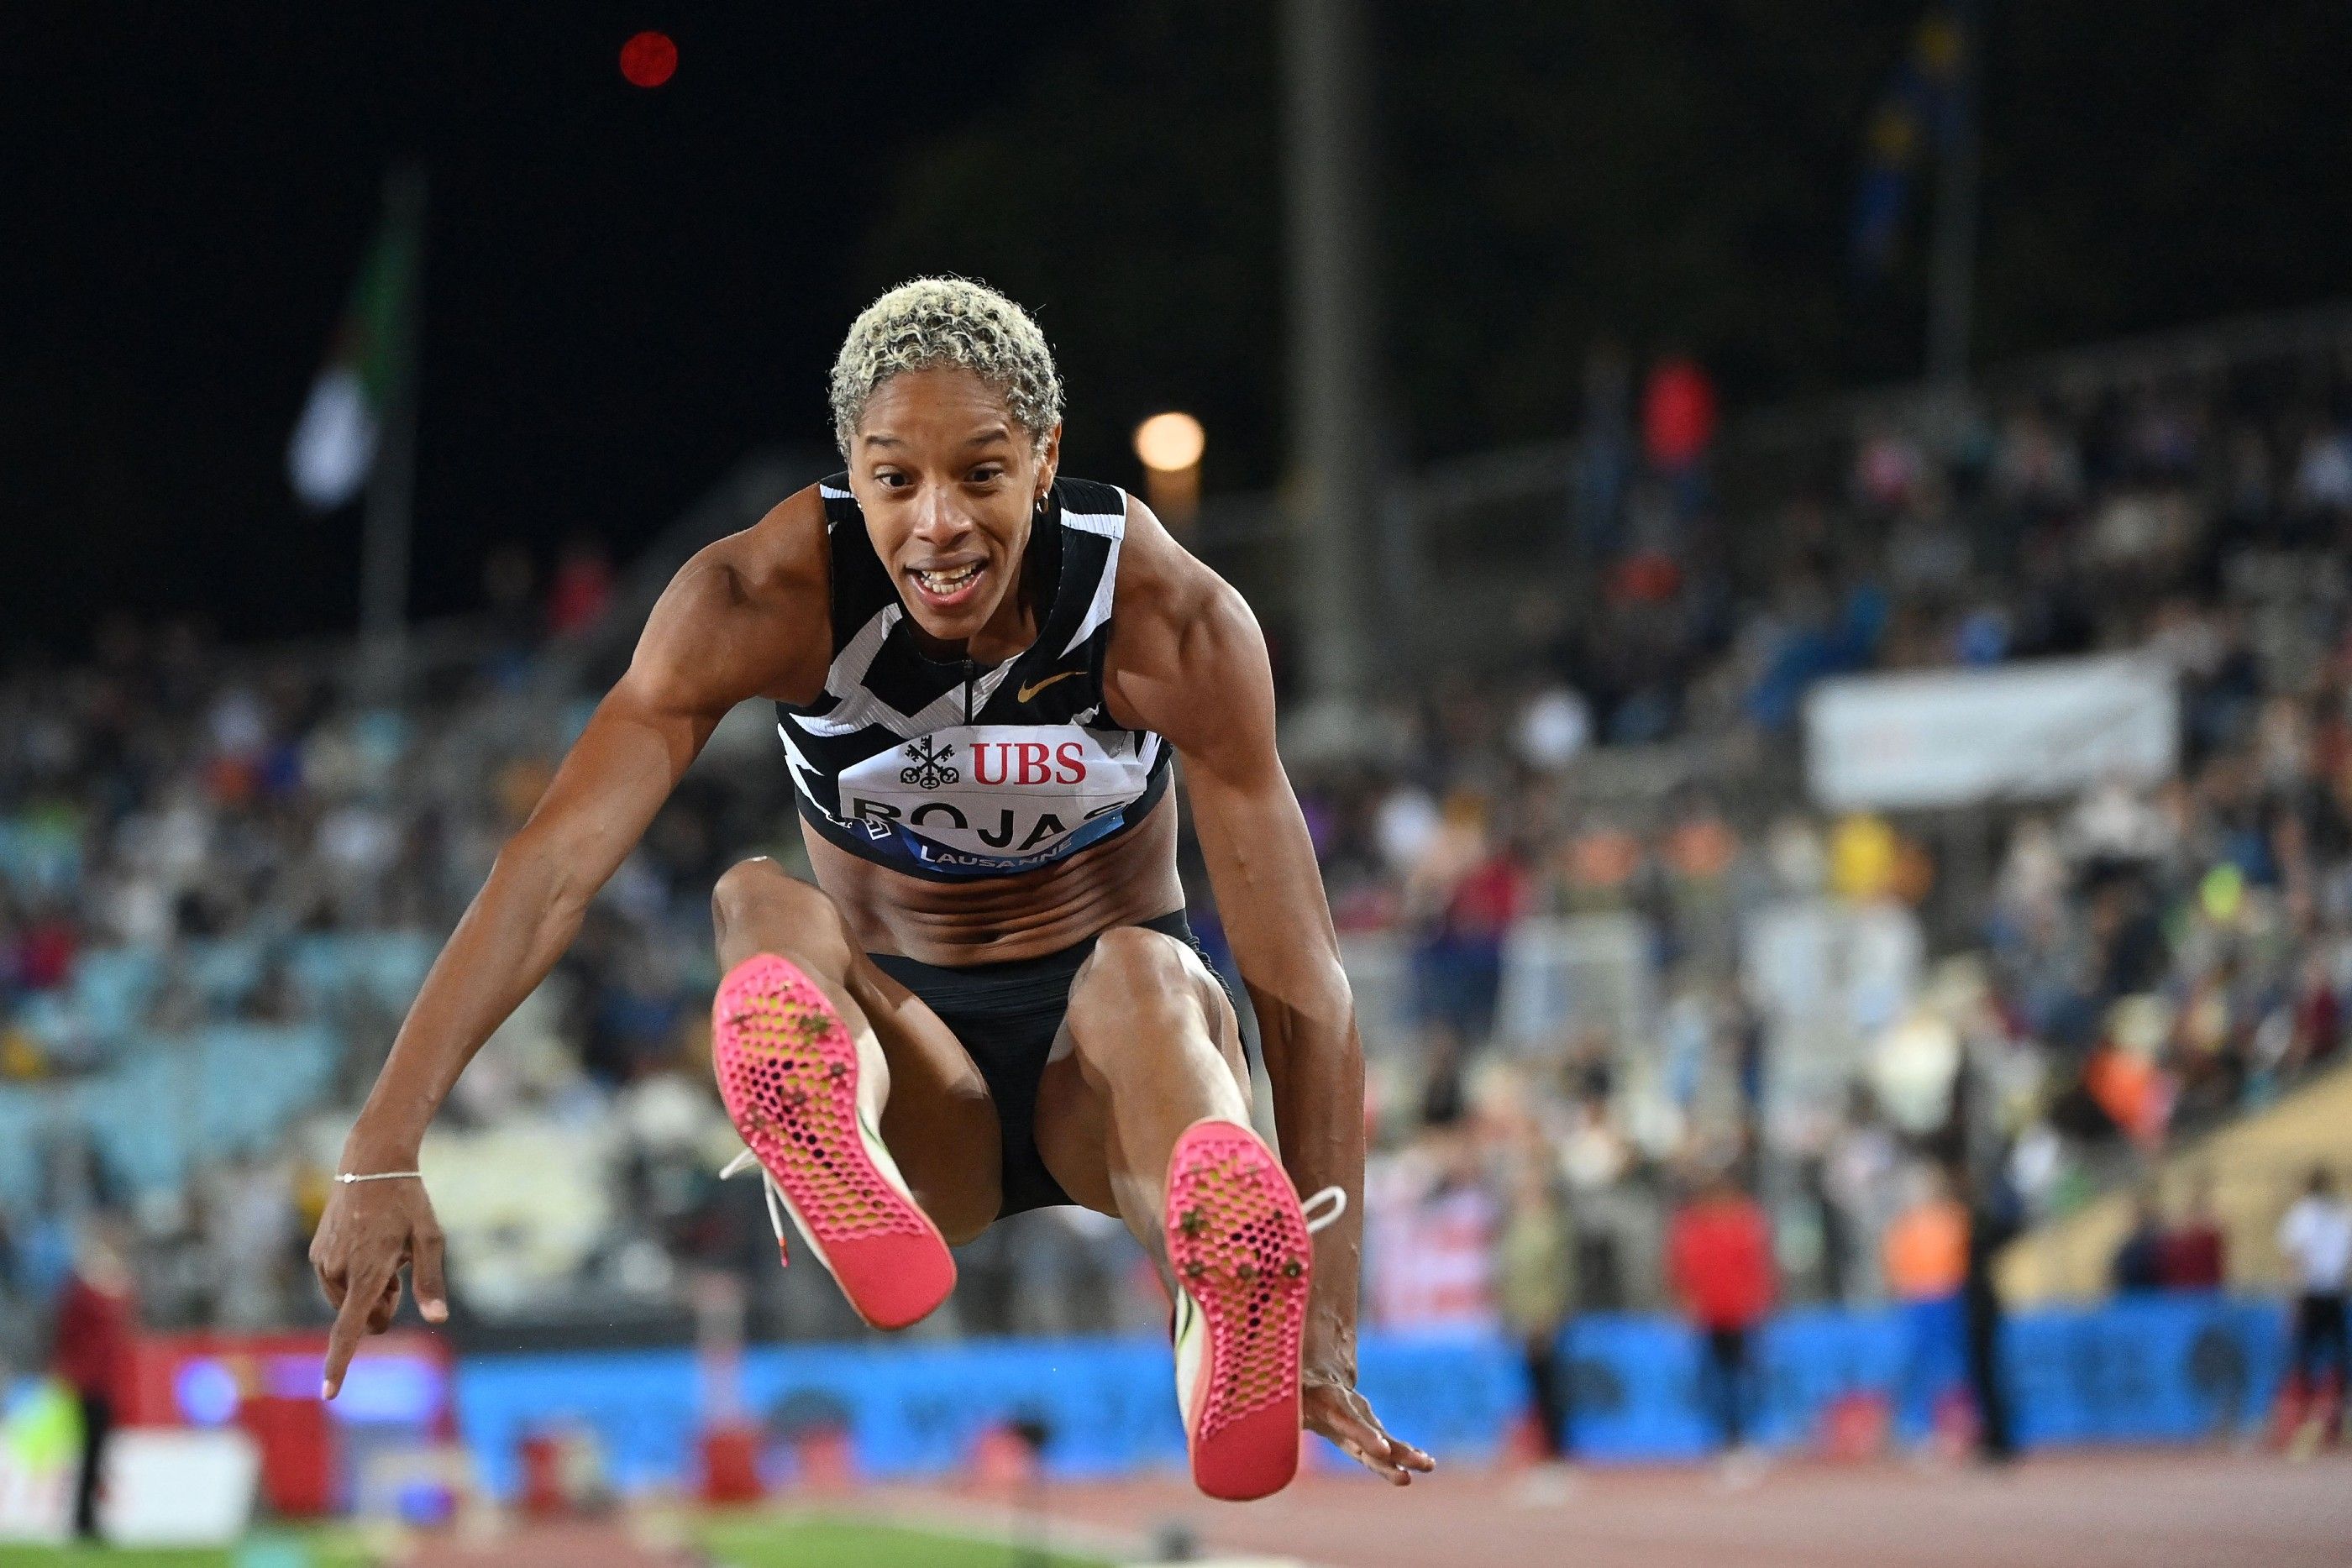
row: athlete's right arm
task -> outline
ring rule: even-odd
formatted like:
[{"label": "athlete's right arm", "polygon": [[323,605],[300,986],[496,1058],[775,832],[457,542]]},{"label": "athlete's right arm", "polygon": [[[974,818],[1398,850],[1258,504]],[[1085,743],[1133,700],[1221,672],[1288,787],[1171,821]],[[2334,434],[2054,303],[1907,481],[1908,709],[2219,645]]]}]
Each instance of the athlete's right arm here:
[{"label": "athlete's right arm", "polygon": [[[720,720],[737,702],[760,695],[811,696],[823,681],[827,648],[821,508],[813,532],[789,511],[816,505],[808,493],[786,502],[759,528],[712,546],[681,570],[652,612],[628,671],[600,704],[525,825],[509,841],[426,977],[342,1152],[342,1173],[414,1171],[425,1129],[459,1074],[487,1038],[546,976],[576,935],[591,900],[629,852]],[[335,1185],[310,1255],[337,1316],[325,1367],[325,1394],[331,1398],[362,1333],[382,1333],[398,1308],[401,1267],[411,1266],[421,1312],[432,1322],[446,1318],[439,1232],[420,1181],[398,1179]]]}]

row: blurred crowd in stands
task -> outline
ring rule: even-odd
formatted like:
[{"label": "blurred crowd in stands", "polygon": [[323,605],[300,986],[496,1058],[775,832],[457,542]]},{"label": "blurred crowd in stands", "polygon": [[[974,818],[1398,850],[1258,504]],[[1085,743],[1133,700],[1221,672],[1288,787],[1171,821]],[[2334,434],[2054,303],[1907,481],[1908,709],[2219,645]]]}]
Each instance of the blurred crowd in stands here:
[{"label": "blurred crowd in stands", "polygon": [[[1411,932],[1422,1075],[1373,1211],[1426,1229],[1402,1251],[1452,1262],[1402,1267],[1419,1319],[1508,1294],[1508,1237],[1525,1222],[1528,1165],[1561,1187],[1588,1306],[1647,1301],[1663,1276],[1650,1249],[1670,1194],[1732,1166],[1769,1198],[1782,1274],[1807,1294],[1863,1301],[1897,1292],[1889,1239],[1967,1172],[1980,1225],[2008,1228],[2066,1209],[2194,1131],[2268,1100],[2340,1051],[2352,979],[2352,605],[2341,561],[2352,531],[2352,410],[2345,365],[2306,363],[2087,394],[2038,396],[1862,434],[1696,486],[1654,460],[1590,573],[1591,602],[1554,608],[1558,632],[1484,686],[1456,681],[1400,716],[1389,770],[1309,779],[1308,800],[1342,925]],[[2148,787],[2113,781],[2073,800],[1902,819],[1806,812],[1790,769],[1803,693],[1822,676],[2128,651],[2162,661],[2178,677],[2182,742],[2178,777]],[[1640,1039],[1580,1027],[1486,1051],[1509,975],[1609,915],[1635,916],[1660,998]],[[1717,759],[1670,786],[1600,793],[1611,757],[1677,752]],[[1629,1193],[1656,1196],[1647,1225],[1627,1223]]]},{"label": "blurred crowd in stands", "polygon": [[[1590,420],[1585,456],[1624,476],[1561,498],[1583,586],[1518,618],[1537,640],[1397,702],[1370,758],[1302,761],[1297,780],[1357,981],[1373,1071],[1369,1313],[1389,1326],[1507,1321],[1523,1332],[1580,1309],[1659,1303],[1679,1273],[1666,1218],[1680,1194],[1731,1179],[1762,1199],[1778,1297],[1860,1300],[1958,1288],[1970,1244],[1952,1206],[2013,1225],[2061,1210],[2189,1129],[2263,1102],[2339,1051],[2352,990],[2352,629],[2342,547],[2352,535],[2352,433],[2339,366],[1990,405],[1930,433],[1892,423],[1748,473],[1711,446],[1713,413],[1686,385],[1667,400],[1674,442],[1643,456],[1637,418]],[[533,610],[526,560],[498,557],[488,621],[426,661],[412,701],[383,708],[353,698],[337,650],[228,652],[189,627],[109,622],[74,663],[18,662],[0,687],[0,1350],[34,1358],[86,1219],[124,1216],[148,1322],[257,1326],[318,1315],[302,1254],[342,1132],[434,948],[534,800],[595,693],[545,655],[548,636],[593,622],[612,580],[576,551]],[[855,1324],[814,1269],[776,1271],[757,1191],[713,1179],[735,1146],[707,1076],[708,889],[742,854],[799,858],[785,772],[756,722],[693,773],[597,905],[572,954],[475,1061],[426,1151],[465,1322],[672,1322],[730,1276],[750,1279],[760,1332],[844,1335]],[[1948,824],[1809,810],[1790,763],[1803,692],[1823,675],[2141,650],[2179,672],[2184,749],[2178,778]],[[1147,1269],[1116,1221],[1055,1210],[997,1228],[967,1253],[962,1291],[934,1332],[1150,1328],[1162,1320]],[[197,1092],[107,1097],[142,1061],[212,1051],[253,1076]],[[262,1126],[232,1113],[304,1053],[318,1054],[315,1091]],[[1703,754],[1654,787],[1610,786],[1616,763]],[[1212,952],[1225,955],[1189,846],[1186,873]]]}]

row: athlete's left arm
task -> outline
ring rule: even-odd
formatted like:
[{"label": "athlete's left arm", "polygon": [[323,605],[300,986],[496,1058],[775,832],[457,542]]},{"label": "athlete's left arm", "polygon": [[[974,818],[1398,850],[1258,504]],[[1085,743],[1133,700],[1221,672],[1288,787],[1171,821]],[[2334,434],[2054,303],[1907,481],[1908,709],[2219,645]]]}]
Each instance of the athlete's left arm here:
[{"label": "athlete's left arm", "polygon": [[1221,915],[1255,1009],[1285,1165],[1302,1195],[1337,1185],[1348,1194],[1346,1214],[1318,1235],[1304,1358],[1305,1421],[1377,1473],[1401,1486],[1434,1465],[1428,1454],[1388,1436],[1355,1385],[1357,1317],[1363,1214],[1364,1068],[1352,1003],[1310,837],[1276,748],[1275,700],[1265,643],[1254,616],[1237,591],[1180,547],[1140,502],[1130,499],[1104,687],[1114,719],[1157,732],[1176,748]]}]

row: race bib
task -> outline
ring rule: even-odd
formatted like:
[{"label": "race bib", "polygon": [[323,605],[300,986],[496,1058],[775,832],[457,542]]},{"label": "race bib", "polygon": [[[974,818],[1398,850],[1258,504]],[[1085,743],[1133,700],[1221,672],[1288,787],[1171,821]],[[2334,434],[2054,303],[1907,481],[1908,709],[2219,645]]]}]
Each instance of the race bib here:
[{"label": "race bib", "polygon": [[982,725],[942,728],[870,757],[838,774],[839,820],[878,838],[894,838],[919,863],[940,871],[979,870],[998,873],[1050,862],[1113,831],[1148,787],[1157,736],[1139,748],[1133,732],[1061,726]]}]

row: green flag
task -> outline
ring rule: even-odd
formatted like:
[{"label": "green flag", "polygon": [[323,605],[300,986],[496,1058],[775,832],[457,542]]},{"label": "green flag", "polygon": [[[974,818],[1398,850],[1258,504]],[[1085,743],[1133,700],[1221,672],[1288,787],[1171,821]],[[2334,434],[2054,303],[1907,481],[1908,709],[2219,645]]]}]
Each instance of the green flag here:
[{"label": "green flag", "polygon": [[383,425],[395,401],[405,394],[411,366],[406,362],[419,241],[415,204],[394,204],[375,238],[289,444],[289,476],[298,497],[311,510],[325,511],[342,506],[358,495],[373,470]]}]

